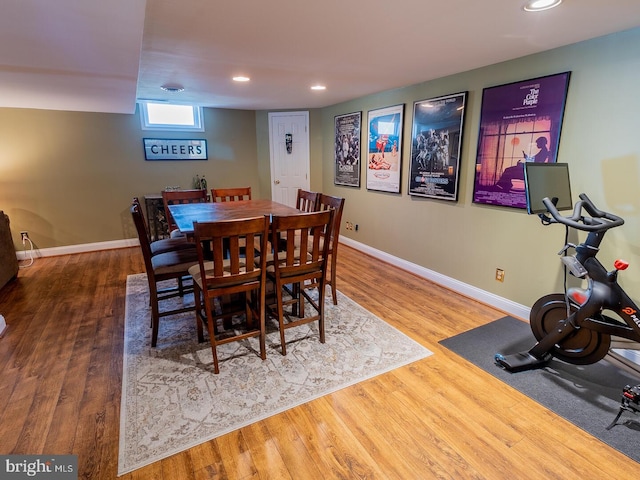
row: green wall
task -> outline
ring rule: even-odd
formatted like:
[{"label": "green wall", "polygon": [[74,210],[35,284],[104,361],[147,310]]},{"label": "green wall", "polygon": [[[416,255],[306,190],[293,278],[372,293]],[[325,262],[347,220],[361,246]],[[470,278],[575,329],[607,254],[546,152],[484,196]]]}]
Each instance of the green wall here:
[{"label": "green wall", "polygon": [[[475,159],[483,88],[566,71],[572,71],[561,137],[558,161],[569,163],[574,197],[585,191],[596,204],[625,218],[626,224],[607,235],[602,247],[601,261],[608,267],[618,257],[626,258],[633,265],[621,275],[621,283],[632,291],[640,292],[640,141],[640,96],[638,90],[640,75],[640,28],[440,79],[346,102],[323,110],[324,192],[346,197],[343,220],[359,225],[359,231],[341,230],[342,235],[444,275],[524,305],[529,305],[542,294],[562,290],[562,274],[557,253],[564,244],[564,228],[558,225],[543,227],[537,218],[515,209],[479,205],[472,202]],[[408,196],[407,191],[413,102],[461,91],[469,91],[462,151],[459,201],[455,203]],[[363,149],[366,144],[366,118],[367,110],[405,103],[402,181],[402,194],[393,194],[367,191],[364,167],[361,189],[334,186],[332,164],[334,115],[363,111]],[[506,271],[504,284],[494,280],[496,267]]]},{"label": "green wall", "polygon": [[[637,194],[640,177],[640,133],[638,82],[640,78],[640,28],[436,80],[381,93],[310,112],[311,188],[346,198],[342,235],[420,266],[523,305],[529,305],[539,296],[562,287],[562,274],[557,253],[563,245],[564,229],[559,226],[543,227],[536,218],[518,210],[472,204],[473,178],[482,88],[570,70],[572,74],[558,158],[570,164],[574,194],[585,191],[599,206],[625,217],[626,225],[608,234],[600,260],[607,266],[618,256],[631,261],[631,268],[621,275],[621,282],[632,291],[640,291],[640,207]],[[251,185],[257,197],[270,197],[268,112],[205,109],[206,133],[194,135],[142,132],[138,116],[0,108],[0,208],[9,214],[16,246],[20,230],[28,230],[37,247],[44,248],[135,238],[128,211],[131,196],[158,192],[167,185],[189,186],[194,175],[205,174],[210,186]],[[405,103],[402,194],[392,194],[366,191],[364,178],[360,189],[333,185],[334,115],[360,111],[367,110]],[[462,91],[469,92],[462,152],[459,200],[455,203],[407,196],[412,107],[414,101]],[[142,137],[208,139],[209,161],[151,162],[143,160]],[[506,270],[505,283],[495,282],[495,268]],[[358,232],[345,230],[346,220],[360,225]]]}]

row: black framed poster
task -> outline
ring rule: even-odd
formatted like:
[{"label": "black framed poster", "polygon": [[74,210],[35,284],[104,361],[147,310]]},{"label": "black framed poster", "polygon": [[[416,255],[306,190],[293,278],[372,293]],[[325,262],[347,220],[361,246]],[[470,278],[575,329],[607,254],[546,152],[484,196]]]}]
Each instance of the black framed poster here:
[{"label": "black framed poster", "polygon": [[409,177],[409,195],[456,201],[458,197],[460,159],[467,92],[453,94],[414,102],[411,154],[411,163]]},{"label": "black framed poster", "polygon": [[524,209],[526,205],[524,182],[524,162],[556,162],[570,73],[562,73],[484,89],[483,93],[475,172],[473,202]]},{"label": "black framed poster", "polygon": [[356,187],[360,187],[361,168],[360,167],[361,154],[360,145],[362,112],[356,112],[335,117],[335,138],[334,153],[335,161],[334,184]]}]

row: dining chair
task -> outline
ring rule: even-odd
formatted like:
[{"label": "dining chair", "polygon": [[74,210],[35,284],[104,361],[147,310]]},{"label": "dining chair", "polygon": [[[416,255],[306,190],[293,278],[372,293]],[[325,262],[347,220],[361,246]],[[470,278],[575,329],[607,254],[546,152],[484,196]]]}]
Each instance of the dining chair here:
[{"label": "dining chair", "polygon": [[208,194],[206,190],[202,189],[192,189],[190,190],[166,190],[162,192],[163,201],[170,234],[172,238],[185,236],[179,230],[167,206],[176,204],[197,203],[206,203],[208,200]]},{"label": "dining chair", "polygon": [[[318,199],[318,211],[324,211],[330,209],[334,211],[330,236],[328,253],[330,260],[327,271],[327,284],[331,286],[333,304],[337,305],[336,273],[337,257],[337,253],[339,241],[339,234],[341,221],[345,200],[344,198],[326,195],[321,193]],[[323,240],[326,238],[323,233]]]},{"label": "dining chair", "polygon": [[139,206],[140,213],[143,218],[146,235],[149,243],[152,256],[176,250],[187,249],[193,249],[195,252],[195,244],[187,240],[186,236],[171,238],[166,238],[153,241],[151,239],[148,222],[146,221],[141,204],[138,197],[133,197],[132,203]]},{"label": "dining chair", "polygon": [[[261,216],[244,219],[219,222],[194,222],[194,233],[199,262],[188,270],[194,281],[194,290],[198,340],[204,342],[203,323],[207,327],[213,355],[214,373],[219,374],[217,346],[258,336],[260,345],[260,355],[262,360],[266,360],[265,297],[266,282],[265,269],[269,223],[267,216]],[[244,313],[244,327],[236,323],[225,326],[224,320],[231,317],[238,320]],[[257,245],[256,249],[240,249],[243,242]],[[241,298],[240,302],[233,303],[228,300],[234,295]],[[213,260],[208,260],[204,257],[208,247]],[[222,319],[221,326],[216,325]]]},{"label": "dining chair", "polygon": [[[334,210],[327,210],[322,212],[301,213],[297,215],[272,217],[271,228],[272,244],[281,246],[267,256],[267,279],[274,284],[275,304],[267,306],[271,315],[277,318],[279,324],[282,355],[286,355],[285,330],[303,324],[318,321],[320,342],[325,344],[324,305],[324,294],[329,242],[321,242],[322,233],[330,237]],[[310,295],[304,283],[309,281],[317,284],[319,292],[317,301]],[[304,306],[307,301],[311,306],[310,313],[307,317]]]},{"label": "dining chair", "polygon": [[[184,285],[185,278],[189,276],[189,268],[198,262],[198,255],[195,248],[173,250],[153,255],[145,228],[145,221],[139,204],[133,202],[131,208],[131,213],[137,231],[145,265],[149,289],[151,309],[151,325],[152,329],[151,346],[156,347],[157,343],[160,317],[181,313],[193,310],[193,305],[161,310],[159,304],[165,300],[179,296],[182,297],[193,289]],[[159,282],[174,280],[178,286],[173,285],[160,288]]]},{"label": "dining chair", "polygon": [[318,205],[319,193],[315,192],[307,191],[302,189],[298,189],[296,203],[296,208],[301,211],[306,212],[312,212],[317,210]]},{"label": "dining chair", "polygon": [[[296,207],[299,211],[304,212],[310,212],[317,211],[318,201],[319,197],[319,193],[305,190],[299,188],[297,192]],[[296,244],[299,248],[299,239],[296,239]]]},{"label": "dining chair", "polygon": [[[246,200],[251,200],[251,187],[238,187],[234,188],[225,188],[215,189],[215,188],[211,190],[211,198],[214,203],[227,202],[232,202]],[[242,242],[242,249],[246,248],[244,242]]]},{"label": "dining chair", "polygon": [[212,189],[211,192],[212,201],[217,203],[218,202],[239,201],[244,200],[251,200],[251,187],[239,187],[237,188],[228,188]]}]

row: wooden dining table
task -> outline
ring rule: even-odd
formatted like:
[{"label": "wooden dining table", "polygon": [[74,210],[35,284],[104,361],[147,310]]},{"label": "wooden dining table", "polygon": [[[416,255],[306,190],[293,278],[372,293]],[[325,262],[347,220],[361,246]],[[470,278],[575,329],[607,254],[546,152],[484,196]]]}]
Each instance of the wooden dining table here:
[{"label": "wooden dining table", "polygon": [[270,200],[262,199],[256,200],[248,200],[229,202],[220,202],[194,203],[169,205],[168,208],[179,230],[186,235],[192,235],[194,231],[193,222],[213,222],[249,218],[259,216],[274,216],[272,215],[284,216],[300,214],[300,210],[293,207]]}]

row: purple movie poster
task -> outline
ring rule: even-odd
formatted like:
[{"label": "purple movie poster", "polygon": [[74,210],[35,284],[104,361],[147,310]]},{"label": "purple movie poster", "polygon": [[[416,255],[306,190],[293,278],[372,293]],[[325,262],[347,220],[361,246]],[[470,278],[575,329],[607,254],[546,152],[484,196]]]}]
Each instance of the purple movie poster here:
[{"label": "purple movie poster", "polygon": [[526,208],[526,202],[524,180],[524,162],[556,162],[563,116],[570,75],[570,72],[558,74],[484,89],[483,93],[475,172],[473,202],[478,203],[519,208]]}]

